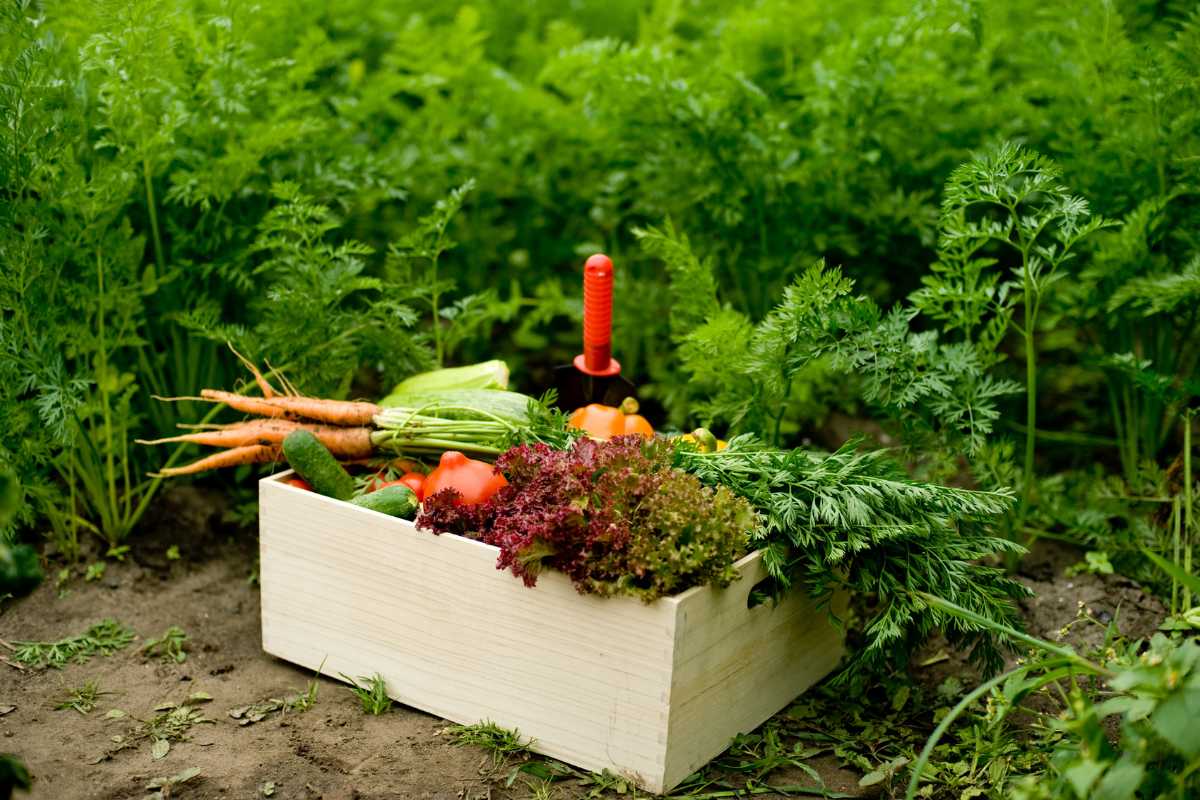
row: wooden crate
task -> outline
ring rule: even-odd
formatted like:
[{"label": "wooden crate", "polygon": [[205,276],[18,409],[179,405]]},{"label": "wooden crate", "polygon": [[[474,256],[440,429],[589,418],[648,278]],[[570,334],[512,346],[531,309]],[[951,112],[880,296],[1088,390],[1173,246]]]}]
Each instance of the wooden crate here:
[{"label": "wooden crate", "polygon": [[631,598],[599,598],[578,594],[564,575],[544,572],[533,590],[506,571],[496,570],[497,548],[458,536],[420,531],[411,523],[280,483],[285,473],[260,482],[262,637],[266,652],[332,677],[382,675],[392,699],[464,725],[489,720],[533,738],[535,751],[590,770],[612,769],[652,792],[666,792],[727,747],[734,734],[750,731],[832,670],[842,654],[842,638],[825,613],[799,591],[780,603],[747,607],[750,589],[766,576],[759,552],[738,561],[741,578],[725,590],[698,587],[648,605]]}]

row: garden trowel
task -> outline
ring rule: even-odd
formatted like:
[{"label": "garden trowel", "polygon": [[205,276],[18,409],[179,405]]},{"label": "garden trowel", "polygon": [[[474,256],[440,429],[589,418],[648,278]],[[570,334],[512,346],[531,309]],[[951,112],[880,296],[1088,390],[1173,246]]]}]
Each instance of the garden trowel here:
[{"label": "garden trowel", "polygon": [[584,267],[583,335],[583,352],[575,357],[573,363],[555,368],[559,408],[570,411],[594,402],[617,407],[627,397],[635,396],[634,385],[622,376],[620,363],[611,356],[611,340],[613,293],[613,266],[611,260],[603,254],[595,254],[588,258]]}]

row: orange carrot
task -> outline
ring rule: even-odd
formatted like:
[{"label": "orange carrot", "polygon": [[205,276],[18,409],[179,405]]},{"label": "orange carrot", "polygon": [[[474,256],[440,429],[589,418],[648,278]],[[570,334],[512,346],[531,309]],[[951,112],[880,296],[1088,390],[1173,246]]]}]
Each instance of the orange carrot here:
[{"label": "orange carrot", "polygon": [[281,441],[275,435],[282,436],[304,424],[285,419],[259,418],[231,424],[208,424],[196,426],[181,424],[180,427],[195,429],[191,433],[150,440],[136,439],[136,443],[142,445],[156,445],[183,442],[222,447],[234,447],[252,444],[266,444]]},{"label": "orange carrot", "polygon": [[371,429],[363,427],[350,428],[304,423],[281,419],[257,419],[212,430],[205,430],[153,440],[137,440],[137,444],[150,445],[183,442],[220,447],[242,447],[257,444],[280,444],[286,436],[294,430],[305,429],[310,431],[337,457],[347,459],[368,458],[375,452],[370,439]]},{"label": "orange carrot", "polygon": [[360,426],[372,424],[375,416],[382,411],[381,407],[373,403],[357,401],[344,401],[295,396],[273,398],[267,401],[291,415],[339,426]]},{"label": "orange carrot", "polygon": [[268,445],[249,445],[222,451],[180,467],[165,468],[156,473],[151,473],[152,477],[171,477],[198,473],[213,469],[249,464],[266,463],[279,460],[281,456],[281,450],[278,446]]},{"label": "orange carrot", "polygon": [[[200,399],[223,403],[238,411],[265,417],[282,417],[286,415],[286,411],[270,404],[276,398],[261,398],[247,397],[230,392],[210,389],[202,389]],[[192,398],[177,398],[181,399],[194,399]]]},{"label": "orange carrot", "polygon": [[377,404],[365,402],[332,400],[297,396],[279,396],[268,398],[252,398],[214,389],[203,389],[200,394],[203,399],[223,403],[238,411],[265,417],[298,417],[334,425],[349,426],[369,425],[381,410]]}]

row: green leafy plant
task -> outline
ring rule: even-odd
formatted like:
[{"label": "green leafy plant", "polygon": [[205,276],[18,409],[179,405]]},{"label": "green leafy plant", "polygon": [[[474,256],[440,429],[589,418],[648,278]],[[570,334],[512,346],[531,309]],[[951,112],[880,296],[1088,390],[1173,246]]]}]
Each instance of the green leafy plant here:
[{"label": "green leafy plant", "polygon": [[455,745],[479,747],[491,755],[493,769],[498,769],[513,756],[528,754],[534,740],[522,738],[519,730],[504,728],[489,720],[471,725],[450,725],[442,731],[449,736]]},{"label": "green leafy plant", "polygon": [[851,325],[862,324],[861,313],[871,313],[875,307],[845,302],[854,284],[820,262],[812,266],[785,289],[782,302],[756,325],[743,313],[721,307],[711,263],[701,262],[691,251],[689,243],[670,228],[639,230],[645,250],[664,258],[672,278],[673,307],[671,320],[681,365],[690,374],[689,389],[692,412],[705,426],[722,422],[739,431],[757,432],[773,444],[781,444],[785,421],[796,402],[792,396],[798,385],[813,377],[812,364],[823,355],[831,337]]},{"label": "green leafy plant", "polygon": [[30,545],[10,545],[6,543],[0,543],[0,595],[22,596],[30,593],[39,585],[44,576],[42,571],[37,552]]},{"label": "green leafy plant", "polygon": [[430,214],[419,219],[416,229],[399,242],[389,248],[389,270],[400,284],[418,287],[417,296],[429,312],[436,365],[443,365],[448,355],[454,352],[465,337],[480,330],[495,318],[497,304],[491,292],[463,297],[447,306],[442,297],[455,288],[455,282],[439,272],[439,263],[443,255],[457,245],[447,235],[448,226],[461,209],[468,194],[475,187],[472,180],[450,191],[444,199],[438,201]]},{"label": "green leafy plant", "polygon": [[185,631],[179,627],[174,625],[167,628],[161,636],[148,639],[140,650],[147,658],[156,658],[166,662],[183,663],[187,657],[187,647],[188,637]]},{"label": "green leafy plant", "polygon": [[687,241],[668,225],[664,228],[638,231],[644,249],[664,259],[670,274],[674,306],[671,319],[680,367],[690,374],[687,392],[692,414],[704,424],[727,423],[735,431],[755,433],[774,445],[825,411],[819,392],[833,396],[828,384],[832,375],[856,375],[855,387],[862,399],[900,426],[913,452],[926,448],[959,451],[963,445],[972,455],[982,450],[999,416],[998,400],[1018,390],[1013,382],[988,375],[987,363],[970,343],[941,344],[936,331],[912,331],[908,313],[898,308],[886,314],[868,297],[853,294],[854,282],[821,262],[812,265],[783,290],[781,302],[757,323],[720,303],[711,264],[698,260]]},{"label": "green leafy plant", "polygon": [[112,694],[111,692],[101,690],[97,681],[88,681],[72,690],[54,706],[56,710],[74,710],[83,716],[94,710],[102,696]]},{"label": "green leafy plant", "polygon": [[0,786],[5,786],[11,793],[12,789],[30,790],[32,783],[31,775],[21,760],[15,755],[8,753],[0,753]]},{"label": "green leafy plant", "polygon": [[386,682],[380,674],[369,677],[361,677],[356,681],[343,674],[342,678],[350,684],[349,689],[359,701],[365,714],[376,716],[382,715],[391,710],[392,700],[388,695]]},{"label": "green leafy plant", "polygon": [[313,678],[307,683],[304,690],[282,698],[272,697],[234,708],[229,711],[229,716],[243,726],[257,723],[275,713],[286,714],[292,712],[303,713],[309,710],[316,704],[318,698],[320,673],[324,665],[324,660]]},{"label": "green leafy plant", "polygon": [[13,659],[19,663],[31,666],[51,667],[60,669],[69,663],[84,664],[96,655],[109,656],[127,646],[133,641],[135,633],[131,629],[112,619],[105,619],[91,627],[82,634],[52,642],[14,641]]},{"label": "green leafy plant", "polygon": [[[215,724],[215,721],[204,716],[197,706],[212,700],[211,696],[203,692],[194,692],[181,703],[171,702],[163,703],[154,709],[156,713],[148,719],[133,718],[134,724],[126,729],[126,733],[112,736],[113,743],[98,760],[107,759],[124,750],[140,746],[145,742],[150,742],[152,759],[157,761],[166,757],[170,751],[172,742],[188,740],[191,729],[198,724]],[[106,714],[106,719],[117,720],[128,716],[122,711],[115,709]]]},{"label": "green leafy plant", "polygon": [[[1048,757],[1048,776],[1019,778],[1010,788],[1014,796],[1024,798],[1079,798],[1099,796],[1127,798],[1165,793],[1185,796],[1200,783],[1200,749],[1196,716],[1189,710],[1200,696],[1200,646],[1194,639],[1172,640],[1158,633],[1148,642],[1118,643],[1114,623],[1108,624],[1103,657],[1099,663],[1079,656],[1071,649],[1011,631],[1006,632],[1034,648],[1034,657],[972,690],[942,719],[914,764],[906,796],[914,799],[932,751],[949,726],[980,698],[989,697],[987,723],[994,728],[1022,709],[1022,700],[1054,688],[1061,701],[1061,714],[1046,719],[1050,730],[1061,734]],[[948,613],[1002,630],[964,609],[926,597]],[[1110,741],[1106,718],[1120,715],[1120,742]]]},{"label": "green leafy plant", "polygon": [[[705,453],[679,449],[680,464],[707,483],[723,485],[749,500],[764,518],[750,540],[764,551],[764,564],[781,589],[795,583],[824,598],[840,588],[876,598],[875,610],[865,622],[866,643],[842,673],[843,679],[862,679],[862,667],[904,664],[914,648],[938,628],[956,642],[973,644],[972,656],[992,670],[1002,663],[998,645],[1012,640],[995,632],[1015,619],[1013,601],[1027,592],[995,568],[974,563],[995,553],[1020,552],[1019,546],[988,534],[988,525],[1011,509],[1012,493],[973,491],[914,481],[883,451],[859,450],[854,442],[829,455],[800,450],[779,450],[762,446],[748,435],[731,440],[726,450]],[[971,618],[947,614],[923,597],[927,594],[967,607],[988,625]]]},{"label": "green leafy plant", "polygon": [[998,358],[997,350],[1010,329],[1021,335],[1025,368],[1025,439],[1017,529],[1026,517],[1033,487],[1037,424],[1037,398],[1039,317],[1051,288],[1066,276],[1064,265],[1075,255],[1074,250],[1083,239],[1110,223],[1091,213],[1087,202],[1061,183],[1061,169],[1048,158],[1006,142],[994,150],[955,169],[946,185],[939,228],[939,258],[921,289],[909,298],[917,310],[942,323],[948,331],[959,331],[989,361]]}]

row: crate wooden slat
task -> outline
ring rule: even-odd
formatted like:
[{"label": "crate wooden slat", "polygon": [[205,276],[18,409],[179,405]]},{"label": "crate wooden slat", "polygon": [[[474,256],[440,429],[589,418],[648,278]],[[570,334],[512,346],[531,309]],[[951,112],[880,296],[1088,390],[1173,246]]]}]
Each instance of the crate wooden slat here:
[{"label": "crate wooden slat", "polygon": [[561,573],[544,573],[533,590],[496,566],[497,548],[461,537],[418,531],[413,524],[283,484],[284,473],[260,482],[260,569],[263,647],[268,653],[334,677],[382,675],[392,699],[464,725],[489,720],[533,738],[536,751],[589,770],[612,769],[654,792],[667,791],[723,750],[736,733],[750,731],[834,668],[842,653],[842,638],[823,610],[797,591],[780,603],[747,607],[750,589],[766,576],[759,552],[739,561],[740,579],[726,589],[698,587],[648,605],[633,599],[581,596]]}]

